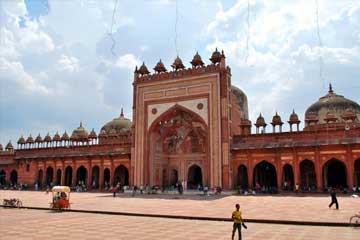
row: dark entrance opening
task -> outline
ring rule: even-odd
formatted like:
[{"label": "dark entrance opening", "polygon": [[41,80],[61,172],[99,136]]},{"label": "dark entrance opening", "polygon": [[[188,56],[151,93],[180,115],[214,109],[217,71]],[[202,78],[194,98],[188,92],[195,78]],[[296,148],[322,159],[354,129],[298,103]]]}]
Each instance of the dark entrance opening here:
[{"label": "dark entrance opening", "polygon": [[55,184],[57,185],[61,185],[61,176],[62,172],[61,169],[58,169],[56,173],[56,180]]},{"label": "dark entrance opening", "polygon": [[67,168],[66,166],[65,173],[65,185],[68,186],[72,186],[72,167],[68,166]]},{"label": "dark entrance opening", "polygon": [[170,182],[170,186],[175,186],[178,181],[178,171],[176,169],[172,169],[171,172]]},{"label": "dark entrance opening", "polygon": [[38,172],[38,181],[37,179],[38,183],[38,187],[41,189],[43,186],[43,171],[41,168]]},{"label": "dark entrance opening", "polygon": [[241,165],[238,167],[237,182],[237,188],[239,188],[243,190],[247,190],[248,188],[248,178],[247,167],[245,165]]},{"label": "dark entrance opening", "polygon": [[291,165],[289,164],[285,164],[283,167],[283,183],[282,181],[283,189],[286,190],[293,190],[294,182],[294,178],[293,169]]},{"label": "dark entrance opening", "polygon": [[323,168],[323,174],[324,188],[326,189],[330,187],[333,188],[341,188],[348,187],[347,184],[347,177],[346,168],[344,164],[340,161],[336,159],[332,159],[328,161],[327,161]]},{"label": "dark entrance opening", "polygon": [[16,170],[13,170],[10,175],[10,181],[12,185],[16,185],[18,181],[18,175]]},{"label": "dark entrance opening", "polygon": [[47,186],[49,186],[53,184],[53,179],[54,171],[52,167],[48,167],[46,171],[46,182]]},{"label": "dark entrance opening", "polygon": [[316,177],[315,167],[313,162],[307,159],[301,162],[300,165],[301,189],[304,190],[309,191],[309,189],[312,190],[316,190],[317,186]]},{"label": "dark entrance opening", "polygon": [[360,186],[360,159],[357,159],[354,163],[354,185],[358,187]]},{"label": "dark entrance opening", "polygon": [[99,186],[99,173],[100,171],[98,166],[94,166],[92,169],[92,187],[93,189],[97,189]]},{"label": "dark entrance opening", "polygon": [[80,166],[77,171],[77,176],[76,174],[77,179],[76,177],[77,181],[76,184],[82,185],[83,183],[86,187],[87,183],[86,181],[87,179],[87,170],[84,166]]},{"label": "dark entrance opening", "polygon": [[262,191],[269,192],[273,192],[277,190],[277,176],[275,167],[270,163],[266,161],[262,161],[256,165],[254,169],[253,181],[254,187],[258,183],[262,189]]},{"label": "dark entrance opening", "polygon": [[0,185],[5,185],[6,183],[6,172],[3,170],[1,170],[0,173]]},{"label": "dark entrance opening", "polygon": [[118,183],[122,186],[128,186],[129,184],[129,175],[128,171],[126,167],[122,165],[119,165],[115,170],[114,179],[114,183],[112,184],[117,185]]},{"label": "dark entrance opening", "polygon": [[201,187],[202,185],[202,172],[201,168],[197,165],[193,165],[189,168],[188,172],[188,176],[187,187],[189,189],[197,189],[199,184]]},{"label": "dark entrance opening", "polygon": [[110,172],[109,168],[105,168],[107,169],[104,169],[104,183],[105,187],[110,187]]}]

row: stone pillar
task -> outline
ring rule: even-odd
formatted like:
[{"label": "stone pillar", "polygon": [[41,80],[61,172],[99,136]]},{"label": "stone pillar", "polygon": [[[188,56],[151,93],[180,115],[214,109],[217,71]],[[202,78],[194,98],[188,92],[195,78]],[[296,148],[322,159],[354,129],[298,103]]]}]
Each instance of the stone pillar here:
[{"label": "stone pillar", "polygon": [[317,188],[319,192],[322,192],[323,188],[323,182],[322,171],[320,155],[320,151],[318,147],[316,147],[315,152],[315,164],[314,162],[316,175],[317,184]]},{"label": "stone pillar", "polygon": [[65,161],[64,163],[65,159],[62,159],[61,174],[61,185],[65,186],[63,185],[65,185]]},{"label": "stone pillar", "polygon": [[99,173],[99,190],[103,190],[102,189],[104,186],[104,171],[103,158],[101,158]]},{"label": "stone pillar", "polygon": [[354,161],[353,159],[350,145],[348,145],[347,148],[346,160],[347,166],[347,176],[348,188],[351,189],[353,187],[354,183]]}]

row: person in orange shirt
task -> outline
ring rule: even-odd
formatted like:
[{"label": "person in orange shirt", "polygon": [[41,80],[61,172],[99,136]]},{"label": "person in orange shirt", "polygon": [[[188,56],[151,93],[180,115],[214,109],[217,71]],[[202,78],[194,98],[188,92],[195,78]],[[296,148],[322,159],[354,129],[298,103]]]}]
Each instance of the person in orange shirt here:
[{"label": "person in orange shirt", "polygon": [[244,223],[244,222],[241,215],[240,206],[241,205],[237,204],[235,205],[236,209],[232,214],[232,217],[231,217],[234,223],[233,223],[232,240],[234,240],[234,238],[236,230],[238,230],[239,240],[243,239],[242,238],[241,233],[241,224],[246,230],[247,226]]}]

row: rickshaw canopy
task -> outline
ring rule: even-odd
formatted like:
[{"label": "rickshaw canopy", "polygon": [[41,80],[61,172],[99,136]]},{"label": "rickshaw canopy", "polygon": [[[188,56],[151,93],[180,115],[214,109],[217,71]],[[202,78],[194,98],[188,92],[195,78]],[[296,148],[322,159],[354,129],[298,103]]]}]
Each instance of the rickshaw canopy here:
[{"label": "rickshaw canopy", "polygon": [[66,186],[55,186],[52,188],[52,192],[67,192],[67,193],[71,192],[70,187]]}]

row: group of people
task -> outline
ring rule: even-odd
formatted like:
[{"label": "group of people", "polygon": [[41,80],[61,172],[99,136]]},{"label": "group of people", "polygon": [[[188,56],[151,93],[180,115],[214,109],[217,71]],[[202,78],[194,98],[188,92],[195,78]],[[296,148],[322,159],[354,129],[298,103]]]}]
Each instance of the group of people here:
[{"label": "group of people", "polygon": [[18,183],[20,184],[15,183],[17,184],[7,183],[9,184],[0,184],[0,189],[9,190],[26,190],[28,189],[28,185],[26,184]]}]

